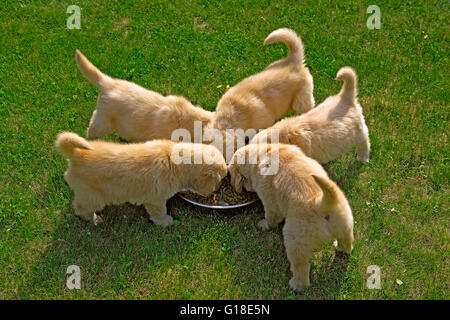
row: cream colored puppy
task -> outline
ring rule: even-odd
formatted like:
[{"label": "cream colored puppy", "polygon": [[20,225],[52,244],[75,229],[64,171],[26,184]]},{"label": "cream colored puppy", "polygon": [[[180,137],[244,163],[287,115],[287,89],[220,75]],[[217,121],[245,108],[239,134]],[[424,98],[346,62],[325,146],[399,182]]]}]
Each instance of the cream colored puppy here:
[{"label": "cream colored puppy", "polygon": [[[345,196],[336,184],[330,179],[325,171],[318,162],[308,157],[296,146],[281,144],[264,145],[260,144],[252,144],[239,149],[234,156],[229,167],[232,185],[239,192],[244,186],[247,191],[256,191],[264,206],[265,218],[257,224],[264,229],[275,227],[284,220],[283,235],[288,258],[293,276],[289,283],[292,289],[299,291],[310,285],[309,275],[311,258],[314,251],[319,249],[324,243],[337,239],[337,249],[350,253],[352,249],[353,237],[353,219],[351,209]],[[278,153],[279,169],[277,173],[272,175],[263,175],[261,170],[267,166],[267,159],[258,160],[255,164],[239,164],[239,159],[247,158],[258,151],[261,147],[266,147],[268,156]]]},{"label": "cream colored puppy", "polygon": [[241,128],[242,130],[267,128],[292,109],[297,115],[308,111],[314,106],[313,87],[313,78],[304,63],[304,47],[302,41],[293,30],[283,28],[274,31],[265,39],[264,44],[269,44],[277,42],[284,42],[289,48],[289,53],[287,57],[271,64],[264,70],[241,81],[226,92],[218,102],[214,121],[210,125],[221,130]]},{"label": "cream colored puppy", "polygon": [[343,67],[337,72],[336,80],[343,80],[344,84],[339,94],[329,97],[317,107],[302,115],[285,119],[277,123],[268,129],[261,132],[251,139],[250,143],[270,143],[278,131],[278,142],[295,145],[301,148],[306,155],[322,163],[328,162],[336,158],[341,154],[348,151],[353,147],[357,146],[357,161],[368,162],[370,154],[370,143],[368,131],[360,104],[357,99],[357,79],[355,71],[349,67]]},{"label": "cream colored puppy", "polygon": [[221,153],[214,147],[202,144],[182,143],[176,143],[169,140],[155,140],[145,143],[125,144],[97,141],[87,141],[74,133],[65,132],[58,135],[55,144],[56,148],[68,159],[69,167],[64,176],[66,181],[74,192],[73,207],[77,215],[96,224],[101,221],[95,212],[103,209],[105,205],[126,203],[144,204],[151,220],[158,225],[167,226],[173,224],[173,219],[166,212],[166,201],[183,188],[188,187],[205,196],[216,190],[227,173],[227,167]]},{"label": "cream colored puppy", "polygon": [[80,51],[76,50],[76,60],[80,70],[90,82],[100,89],[96,109],[92,115],[87,133],[88,139],[96,139],[114,131],[125,140],[138,142],[156,139],[171,139],[172,132],[176,129],[185,128],[190,132],[193,140],[194,120],[200,120],[204,126],[212,120],[214,113],[193,105],[183,97],[170,95],[166,97],[128,81],[112,78],[104,74],[89,61]]}]

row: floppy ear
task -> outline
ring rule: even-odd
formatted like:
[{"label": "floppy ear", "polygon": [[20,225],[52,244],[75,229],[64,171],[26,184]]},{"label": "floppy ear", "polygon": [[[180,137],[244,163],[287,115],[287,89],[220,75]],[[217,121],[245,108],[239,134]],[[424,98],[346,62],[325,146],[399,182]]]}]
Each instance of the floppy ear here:
[{"label": "floppy ear", "polygon": [[212,178],[212,174],[211,173],[203,172],[201,173],[195,177],[194,182],[194,188],[200,188],[204,187],[205,183],[206,183]]},{"label": "floppy ear", "polygon": [[243,177],[238,170],[234,164],[230,164],[228,168],[230,173],[231,179],[231,183],[234,189],[238,192],[242,192]]},{"label": "floppy ear", "polygon": [[193,183],[193,187],[195,191],[203,196],[207,196],[206,192],[207,193],[213,192],[212,191],[213,185],[217,184],[216,183],[216,179],[215,181],[214,176],[212,173],[202,173],[196,177],[195,178]]},{"label": "floppy ear", "polygon": [[194,180],[193,185],[192,187],[197,191],[202,186],[204,178],[206,178],[202,175],[197,175],[199,176],[196,176]]},{"label": "floppy ear", "polygon": [[319,176],[313,175],[312,176],[315,181],[321,189],[323,194],[322,197],[317,199],[317,201],[316,205],[318,210],[324,210],[333,206],[337,201],[337,196],[335,186],[330,180]]}]

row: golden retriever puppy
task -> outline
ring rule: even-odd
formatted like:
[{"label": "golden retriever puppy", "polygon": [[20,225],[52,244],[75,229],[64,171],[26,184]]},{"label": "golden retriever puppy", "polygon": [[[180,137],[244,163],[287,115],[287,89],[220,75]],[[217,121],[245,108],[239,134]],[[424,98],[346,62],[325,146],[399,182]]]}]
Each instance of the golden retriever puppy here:
[{"label": "golden retriever puppy", "polygon": [[[275,227],[284,220],[283,234],[285,247],[293,276],[289,283],[292,289],[299,291],[310,285],[309,273],[312,254],[324,244],[333,240],[337,239],[336,248],[350,254],[352,249],[353,237],[353,221],[352,212],[345,196],[339,188],[328,176],[326,172],[318,162],[308,157],[296,146],[281,144],[264,145],[260,144],[249,144],[236,152],[229,167],[231,182],[235,189],[239,192],[244,186],[247,191],[255,191],[262,201],[265,211],[265,219],[261,220],[258,225],[264,229]],[[261,174],[267,165],[267,157],[272,157],[276,152],[279,163],[279,171],[275,174],[267,175]],[[259,152],[262,147],[267,148],[265,157],[261,155],[253,165],[246,159]]]},{"label": "golden retriever puppy", "polygon": [[293,30],[283,28],[274,31],[265,39],[264,44],[271,44],[277,42],[283,42],[289,47],[289,53],[287,57],[272,63],[264,70],[243,80],[228,90],[219,101],[216,110],[214,121],[210,125],[221,130],[240,128],[244,130],[267,128],[292,109],[297,115],[308,111],[314,106],[313,87],[313,78],[304,63],[304,47],[302,41]]},{"label": "golden retriever puppy", "polygon": [[278,132],[278,142],[295,145],[301,148],[306,155],[322,163],[328,162],[336,158],[341,154],[348,151],[353,147],[357,146],[357,161],[368,162],[370,154],[370,143],[368,131],[360,104],[357,99],[357,79],[355,71],[349,67],[343,67],[338,71],[336,79],[345,81],[339,94],[329,97],[317,107],[302,115],[282,120],[271,127],[257,134],[249,143],[271,143],[272,139]]},{"label": "golden retriever puppy", "polygon": [[96,224],[101,221],[95,212],[103,209],[105,205],[126,203],[144,204],[151,220],[157,225],[166,226],[173,224],[173,219],[166,212],[166,201],[183,188],[190,188],[200,194],[205,196],[216,190],[227,173],[227,167],[222,155],[215,147],[201,144],[183,143],[176,143],[169,140],[155,140],[145,143],[125,144],[97,141],[87,141],[74,133],[65,132],[58,135],[55,144],[56,148],[68,159],[69,167],[64,176],[66,181],[74,192],[73,207],[77,215]]},{"label": "golden retriever puppy", "polygon": [[128,81],[112,78],[104,74],[89,61],[80,51],[76,49],[76,61],[79,68],[86,78],[100,90],[97,103],[97,107],[91,118],[87,134],[88,139],[96,139],[114,131],[125,140],[138,142],[156,139],[170,139],[173,131],[180,128],[187,129],[193,138],[194,120],[201,121],[204,126],[212,120],[214,113],[193,105],[183,97],[170,95],[166,97]]}]

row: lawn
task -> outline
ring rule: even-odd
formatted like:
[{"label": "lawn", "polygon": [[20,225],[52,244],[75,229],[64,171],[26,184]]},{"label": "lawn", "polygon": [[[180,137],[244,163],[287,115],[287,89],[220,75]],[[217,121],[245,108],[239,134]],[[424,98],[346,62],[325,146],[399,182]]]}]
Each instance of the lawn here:
[{"label": "lawn", "polygon": [[[449,257],[449,99],[449,34],[450,6],[447,1],[244,1],[233,4],[226,1],[49,1],[5,0],[0,10],[0,299],[393,299],[449,299],[450,274]],[[355,249],[349,257],[338,255],[330,244],[314,255],[311,273],[312,286],[298,295],[289,289],[290,270],[282,241],[281,227],[265,233],[255,226],[264,213],[261,204],[230,212],[198,210],[175,197],[168,202],[169,214],[175,218],[175,225],[168,228],[157,227],[148,220],[143,207],[128,205],[105,208],[103,225],[96,227],[74,216],[71,206],[72,193],[62,177],[68,163],[53,148],[54,139],[60,131],[73,131],[84,136],[91,114],[95,107],[98,90],[85,79],[77,68],[74,57],[77,48],[108,75],[132,81],[163,94],[178,94],[211,111],[227,88],[287,54],[287,48],[281,44],[263,46],[263,41],[270,32],[281,27],[293,28],[302,37],[306,48],[306,62],[314,78],[316,102],[338,92],[342,84],[334,79],[337,70],[346,64],[355,67],[359,77],[359,97],[370,133],[372,150],[370,163],[362,165],[354,161],[356,152],[349,152],[324,167],[347,195],[355,217]],[[81,290],[69,290],[66,286],[66,269],[70,264],[81,267]],[[81,29],[68,29],[66,8],[73,3],[81,7]],[[368,29],[366,8],[374,3],[381,9],[381,29]],[[367,269],[370,264],[380,266],[381,289],[367,289]],[[111,134],[107,139],[120,140]]]}]

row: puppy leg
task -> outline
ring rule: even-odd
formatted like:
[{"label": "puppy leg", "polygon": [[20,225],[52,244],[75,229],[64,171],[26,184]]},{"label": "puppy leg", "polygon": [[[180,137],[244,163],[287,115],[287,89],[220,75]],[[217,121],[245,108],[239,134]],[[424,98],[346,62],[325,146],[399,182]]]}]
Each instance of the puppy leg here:
[{"label": "puppy leg", "polygon": [[277,212],[277,211],[265,206],[265,219],[260,220],[257,225],[263,230],[268,230],[272,228],[275,228],[278,224],[282,222],[284,217]]},{"label": "puppy leg", "polygon": [[313,84],[312,79],[308,83],[299,90],[294,98],[294,100],[292,104],[292,110],[298,115],[302,114],[310,110],[314,107],[315,103],[314,97],[313,94]]},{"label": "puppy leg", "polygon": [[368,162],[370,157],[370,142],[368,129],[363,118],[361,120],[362,131],[360,135],[363,138],[361,144],[358,145],[357,150],[357,161],[360,161],[364,163]]},{"label": "puppy leg", "polygon": [[310,254],[307,249],[294,242],[287,242],[286,247],[287,256],[290,263],[290,269],[293,275],[289,282],[290,287],[295,291],[301,291],[306,288],[310,286]]},{"label": "puppy leg", "polygon": [[102,220],[95,212],[104,209],[105,204],[102,198],[93,190],[89,187],[85,185],[75,178],[69,174],[66,174],[65,177],[70,186],[73,187],[74,193],[73,207],[76,215],[88,221],[92,221],[96,225],[102,222]]},{"label": "puppy leg", "polygon": [[173,224],[173,219],[171,216],[167,215],[166,201],[165,201],[161,203],[147,203],[144,205],[149,215],[151,220],[157,225],[158,225],[166,227]]},{"label": "puppy leg", "polygon": [[342,237],[338,238],[333,244],[336,248],[337,251],[346,252],[344,253],[350,254],[353,248],[353,242],[354,240],[352,227],[344,232]]},{"label": "puppy leg", "polygon": [[94,223],[94,225],[97,225],[102,222],[102,221],[101,217],[94,212],[102,210],[104,206],[97,206],[93,207],[89,205],[83,204],[76,199],[73,202],[73,207],[76,215],[87,221],[90,221]]},{"label": "puppy leg", "polygon": [[308,230],[308,222],[303,220],[303,222],[298,219],[292,219],[287,216],[283,231],[283,237],[288,259],[290,263],[290,269],[293,275],[289,282],[291,288],[295,291],[301,291],[310,285],[310,258],[311,260],[313,250],[316,244],[312,234]]},{"label": "puppy leg", "polygon": [[96,139],[104,136],[112,131],[109,121],[96,110],[95,109],[90,120],[89,128],[87,130],[87,138],[90,139]]},{"label": "puppy leg", "polygon": [[266,211],[265,214],[265,219],[260,220],[257,225],[260,228],[263,230],[268,230],[276,227],[280,223],[282,222],[282,218],[277,214],[273,211]]},{"label": "puppy leg", "polygon": [[370,141],[368,137],[366,137],[365,141],[358,146],[357,149],[357,156],[356,160],[361,162],[366,163],[369,161],[370,155]]}]

